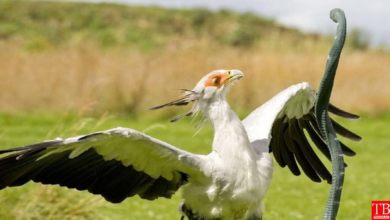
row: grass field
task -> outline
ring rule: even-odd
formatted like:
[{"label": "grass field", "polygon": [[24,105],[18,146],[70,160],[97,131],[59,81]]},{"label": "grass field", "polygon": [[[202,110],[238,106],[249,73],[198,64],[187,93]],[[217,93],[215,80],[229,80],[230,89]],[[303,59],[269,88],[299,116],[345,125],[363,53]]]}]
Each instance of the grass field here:
[{"label": "grass field", "polygon": [[[179,219],[177,206],[180,201],[180,193],[176,194],[171,200],[161,199],[151,202],[132,197],[121,204],[110,204],[98,196],[89,195],[88,193],[65,189],[55,186],[43,186],[34,183],[30,183],[23,187],[9,188],[0,192],[0,213],[1,219],[165,219]],[[0,137],[0,148],[9,148],[53,138],[60,136],[64,137],[119,126],[131,127],[163,140],[174,145],[192,152],[205,154],[209,152],[212,140],[212,130],[208,125],[196,136],[192,137],[195,132],[189,118],[173,125],[165,120],[155,120],[150,117],[144,117],[137,120],[121,116],[104,116],[100,118],[85,118],[72,114],[64,115],[63,114],[0,114],[0,123],[2,130]],[[359,143],[344,141],[358,153],[354,158],[346,158],[347,167],[341,206],[338,219],[370,219],[370,205],[372,200],[388,200],[390,195],[388,191],[390,180],[387,170],[389,145],[387,128],[390,121],[390,115],[383,115],[374,117],[363,115],[360,121],[341,121],[345,126],[363,136],[363,141]],[[330,187],[325,183],[313,183],[305,176],[297,177],[293,176],[288,169],[282,169],[276,165],[273,182],[267,194],[265,202],[266,206],[265,219],[321,219]]]},{"label": "grass field", "polygon": [[[237,84],[229,95],[232,106],[241,111],[250,108],[254,108],[288,86],[304,81],[310,82],[313,88],[317,88],[323,73],[328,51],[320,53],[313,52],[267,51],[256,49],[247,49],[209,48],[205,45],[200,45],[157,52],[150,54],[131,53],[123,50],[103,51],[95,48],[83,47],[31,54],[26,54],[13,49],[7,45],[3,45],[5,50],[0,50],[0,105],[2,111],[15,112],[48,111],[61,112],[65,110],[82,111],[88,115],[93,114],[100,115],[106,111],[110,111],[135,114],[154,105],[159,104],[156,100],[177,98],[180,94],[177,89],[192,89],[197,81],[206,74],[215,69],[241,69],[245,75],[244,79]],[[386,84],[390,79],[390,54],[373,52],[365,53],[343,53],[335,83],[335,88],[332,102],[339,103],[343,108],[369,112],[387,112],[390,108],[390,102],[384,101],[390,99],[390,87]]]}]

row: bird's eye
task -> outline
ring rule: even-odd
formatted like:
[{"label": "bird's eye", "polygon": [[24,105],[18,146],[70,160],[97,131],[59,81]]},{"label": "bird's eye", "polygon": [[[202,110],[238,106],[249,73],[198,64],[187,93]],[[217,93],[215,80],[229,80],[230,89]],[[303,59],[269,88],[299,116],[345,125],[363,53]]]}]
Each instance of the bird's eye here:
[{"label": "bird's eye", "polygon": [[214,84],[214,85],[218,85],[220,82],[220,78],[218,77],[213,78],[212,80]]}]

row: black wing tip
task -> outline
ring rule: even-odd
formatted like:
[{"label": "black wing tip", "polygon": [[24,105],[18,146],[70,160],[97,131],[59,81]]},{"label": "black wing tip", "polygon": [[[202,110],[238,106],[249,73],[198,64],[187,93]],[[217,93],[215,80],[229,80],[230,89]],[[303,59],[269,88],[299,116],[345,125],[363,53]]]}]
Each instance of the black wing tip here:
[{"label": "black wing tip", "polygon": [[294,176],[300,176],[301,174],[300,170],[298,169],[300,168],[296,169],[295,168],[295,167],[288,165],[288,167],[291,172]]},{"label": "black wing tip", "polygon": [[354,141],[357,142],[358,142],[362,140],[362,137],[358,135],[357,135],[352,138],[353,137],[348,138]]},{"label": "black wing tip", "polygon": [[356,156],[356,152],[355,152],[351,150],[350,152],[344,152],[343,151],[344,155],[351,157]]},{"label": "black wing tip", "polygon": [[8,149],[2,150],[0,150],[0,154],[10,153],[12,152],[25,151],[29,151],[42,149],[55,145],[59,144],[63,142],[63,140],[49,140],[51,141],[46,141],[35,144],[28,145],[21,147]]},{"label": "black wing tip", "polygon": [[351,149],[343,143],[344,142],[339,141],[342,151],[344,155],[349,156],[351,157],[356,155],[356,152]]},{"label": "black wing tip", "polygon": [[360,119],[360,116],[357,115],[343,110],[335,106],[330,103],[329,102],[328,111],[338,116],[341,117],[348,119],[355,120]]},{"label": "black wing tip", "polygon": [[0,150],[0,154],[3,154],[17,151],[18,150],[12,149],[6,149],[4,150]]},{"label": "black wing tip", "polygon": [[309,175],[309,174],[305,172],[306,176],[310,178],[313,182],[320,183],[322,182],[322,180],[317,174],[315,175]]},{"label": "black wing tip", "polygon": [[351,116],[347,119],[356,120],[357,120],[361,118],[359,115],[351,114]]},{"label": "black wing tip", "polygon": [[331,118],[330,119],[332,124],[334,128],[335,132],[341,136],[342,136],[353,141],[357,141],[356,142],[363,140],[361,139],[363,138],[353,132],[347,129],[341,125]]}]

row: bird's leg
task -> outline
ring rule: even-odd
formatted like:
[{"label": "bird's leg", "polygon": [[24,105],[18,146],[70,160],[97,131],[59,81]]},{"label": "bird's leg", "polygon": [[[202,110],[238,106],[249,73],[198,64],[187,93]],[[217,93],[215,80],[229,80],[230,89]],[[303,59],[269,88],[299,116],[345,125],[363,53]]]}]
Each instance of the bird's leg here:
[{"label": "bird's leg", "polygon": [[188,219],[189,220],[198,220],[198,217],[194,215],[192,211],[185,203],[186,202],[182,202],[179,206],[179,210],[182,214],[181,220],[184,220],[186,216]]},{"label": "bird's leg", "polygon": [[249,218],[247,219],[250,220],[262,220],[262,216],[259,217],[259,216],[254,215]]},{"label": "bird's leg", "polygon": [[[186,216],[188,219],[189,220],[221,220],[217,218],[213,219],[206,219],[198,215],[200,214],[196,213],[192,213],[194,212],[184,203],[186,202],[182,202],[179,206],[179,210],[182,214],[182,215],[180,220],[184,220]],[[260,219],[249,219],[252,220],[262,220]]]}]

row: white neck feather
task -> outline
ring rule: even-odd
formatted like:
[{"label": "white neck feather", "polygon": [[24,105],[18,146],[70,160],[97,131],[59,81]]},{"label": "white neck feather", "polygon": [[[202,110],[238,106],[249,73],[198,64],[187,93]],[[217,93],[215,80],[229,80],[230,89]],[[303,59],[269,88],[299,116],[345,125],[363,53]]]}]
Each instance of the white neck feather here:
[{"label": "white neck feather", "polygon": [[233,161],[239,159],[248,158],[254,159],[256,154],[253,148],[250,143],[248,136],[244,127],[237,115],[230,109],[230,107],[225,98],[221,98],[216,100],[215,100],[204,108],[204,113],[207,118],[210,122],[214,130],[213,151],[217,153],[220,157],[228,160],[229,161]]}]

